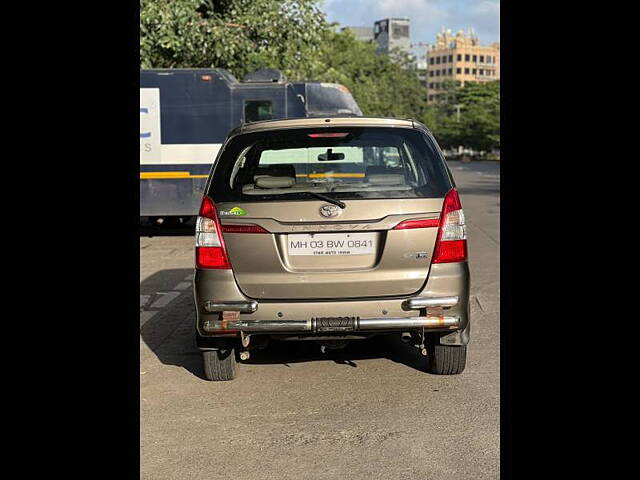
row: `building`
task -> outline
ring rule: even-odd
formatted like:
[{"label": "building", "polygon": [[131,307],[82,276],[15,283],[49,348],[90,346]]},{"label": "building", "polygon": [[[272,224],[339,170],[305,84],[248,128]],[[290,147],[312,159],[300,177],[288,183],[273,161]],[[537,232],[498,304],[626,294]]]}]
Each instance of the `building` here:
[{"label": "building", "polygon": [[371,27],[352,26],[342,27],[341,31],[349,30],[354,33],[357,39],[363,41],[372,41],[374,38],[373,28]]},{"label": "building", "polygon": [[454,81],[457,85],[462,86],[467,82],[483,82],[499,80],[500,76],[500,43],[494,43],[489,46],[481,46],[478,39],[473,30],[466,34],[462,30],[453,35],[450,30],[443,30],[436,37],[436,43],[427,48],[427,97],[428,103],[436,102],[443,92],[443,83],[449,80]]},{"label": "building", "polygon": [[416,68],[416,72],[419,80],[423,88],[427,89],[428,85],[428,64],[426,58],[422,57],[418,59],[417,58],[415,64]]},{"label": "building", "polygon": [[389,55],[395,48],[410,54],[410,49],[409,28],[410,22],[409,18],[389,18],[374,22],[373,37],[377,44],[377,53],[381,53]]}]

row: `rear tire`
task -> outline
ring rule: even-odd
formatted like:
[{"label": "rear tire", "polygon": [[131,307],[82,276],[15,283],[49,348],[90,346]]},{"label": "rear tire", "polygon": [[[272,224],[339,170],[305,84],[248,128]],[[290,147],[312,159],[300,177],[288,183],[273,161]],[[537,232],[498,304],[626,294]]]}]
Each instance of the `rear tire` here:
[{"label": "rear tire", "polygon": [[225,349],[202,351],[205,377],[209,380],[214,381],[224,381],[233,380],[236,376],[236,357],[234,348],[229,348]]},{"label": "rear tire", "polygon": [[467,345],[461,346],[442,345],[436,340],[428,346],[428,372],[439,375],[456,375],[461,373],[465,370],[466,363]]}]

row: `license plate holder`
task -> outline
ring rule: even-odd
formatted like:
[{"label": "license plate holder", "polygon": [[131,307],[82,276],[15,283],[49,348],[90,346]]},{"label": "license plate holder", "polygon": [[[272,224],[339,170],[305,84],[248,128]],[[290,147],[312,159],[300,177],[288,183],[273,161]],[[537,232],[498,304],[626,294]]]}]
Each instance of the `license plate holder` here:
[{"label": "license plate holder", "polygon": [[316,234],[289,234],[287,241],[289,255],[296,256],[304,255],[309,256],[369,255],[374,254],[377,246],[377,236],[375,232],[360,232],[356,233],[338,233]]}]

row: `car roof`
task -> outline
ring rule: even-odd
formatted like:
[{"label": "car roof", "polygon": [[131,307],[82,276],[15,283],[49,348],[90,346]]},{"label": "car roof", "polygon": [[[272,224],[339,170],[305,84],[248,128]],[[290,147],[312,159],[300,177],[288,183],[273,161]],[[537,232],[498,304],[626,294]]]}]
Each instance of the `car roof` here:
[{"label": "car roof", "polygon": [[402,119],[378,117],[346,116],[328,116],[324,117],[310,117],[287,119],[258,121],[244,124],[231,131],[229,136],[237,134],[272,130],[296,128],[335,127],[358,127],[362,126],[375,127],[386,127],[417,128],[426,130],[425,126],[419,122],[409,119]]}]

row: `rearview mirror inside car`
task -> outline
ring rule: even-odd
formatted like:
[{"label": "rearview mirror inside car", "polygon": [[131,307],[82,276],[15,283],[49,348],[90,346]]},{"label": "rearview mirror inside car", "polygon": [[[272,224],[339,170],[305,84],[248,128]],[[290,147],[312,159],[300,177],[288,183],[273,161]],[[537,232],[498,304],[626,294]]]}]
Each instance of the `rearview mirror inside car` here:
[{"label": "rearview mirror inside car", "polygon": [[320,154],[318,156],[318,161],[342,160],[346,157],[344,153],[334,153],[333,154],[332,149],[328,149],[326,153]]}]

